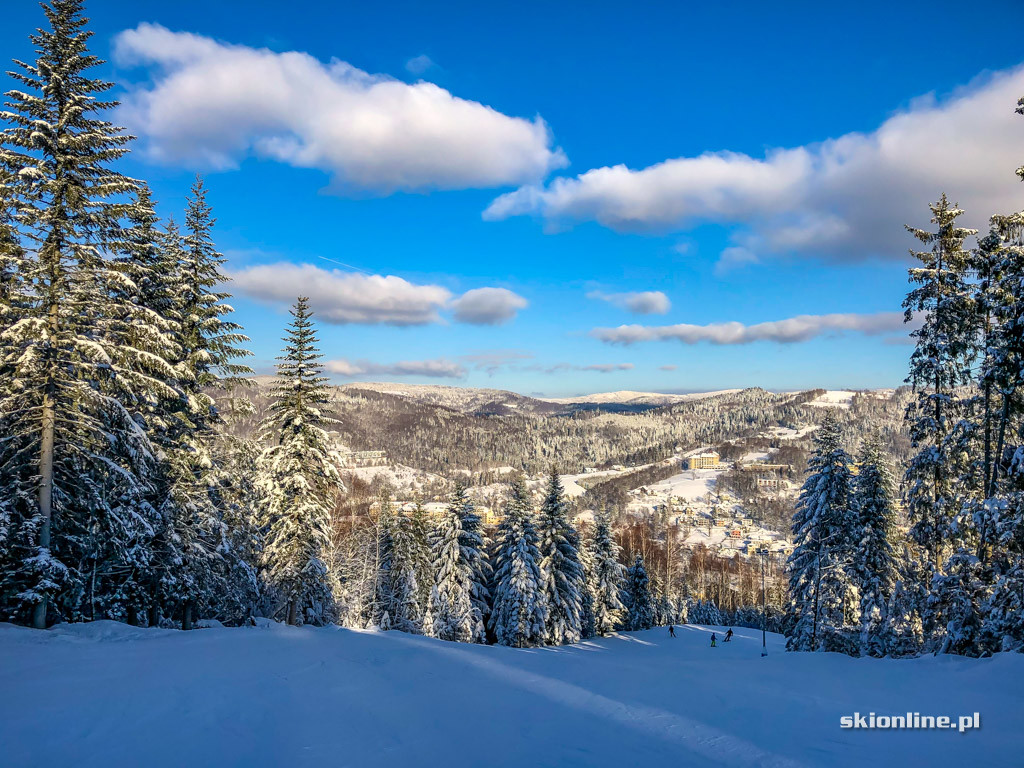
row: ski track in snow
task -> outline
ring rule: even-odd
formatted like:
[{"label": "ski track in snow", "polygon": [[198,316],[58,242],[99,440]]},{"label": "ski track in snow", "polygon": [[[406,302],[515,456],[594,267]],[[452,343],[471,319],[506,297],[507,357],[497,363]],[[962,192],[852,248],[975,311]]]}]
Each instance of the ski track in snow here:
[{"label": "ski track in snow", "polygon": [[[801,763],[765,751],[746,741],[694,720],[659,709],[634,703],[627,704],[587,690],[579,686],[536,673],[524,674],[517,668],[459,649],[456,644],[429,644],[430,651],[453,657],[511,685],[569,707],[605,718],[653,737],[673,742],[719,765],[741,768],[801,768]],[[426,645],[415,637],[388,632],[387,637],[403,644]]]}]

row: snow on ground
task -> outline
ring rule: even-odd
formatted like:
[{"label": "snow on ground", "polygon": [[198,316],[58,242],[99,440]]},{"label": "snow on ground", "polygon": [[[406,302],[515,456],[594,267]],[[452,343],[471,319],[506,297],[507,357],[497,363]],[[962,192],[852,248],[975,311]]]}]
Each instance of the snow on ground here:
[{"label": "snow on ground", "polygon": [[425,484],[435,482],[443,482],[443,478],[438,475],[422,470],[415,469],[401,464],[394,463],[384,466],[346,468],[342,471],[351,474],[368,483],[379,477],[397,490],[402,491],[408,490],[413,491]]},{"label": "snow on ground", "polygon": [[822,395],[808,402],[807,405],[818,407],[832,407],[849,408],[853,397],[858,393],[848,390],[829,390]]},{"label": "snow on ground", "polygon": [[[685,626],[673,640],[663,628],[558,648],[525,650],[455,644],[401,634],[278,626],[191,631],[137,629],[109,621],[37,631],[0,624],[0,761],[6,767],[72,765],[77,768],[135,766],[395,766],[399,768],[493,766],[865,766],[1019,766],[1020,726],[1024,713],[1018,682],[1024,677],[1024,655],[1006,654],[983,660],[949,657],[896,660],[856,659],[834,654],[786,654],[780,637],[768,635],[769,656],[761,659],[761,632],[739,628],[733,642],[709,648],[710,627]],[[940,716],[980,713],[981,729],[965,732],[930,730],[881,731],[840,729],[840,717],[860,712],[894,715],[909,712]]]},{"label": "snow on ground", "polygon": [[775,426],[761,433],[761,437],[774,438],[784,440],[790,440],[802,437],[812,432],[818,428],[817,425],[808,425],[797,429]]},{"label": "snow on ground", "polygon": [[716,479],[721,470],[707,469],[699,470],[686,470],[662,481],[645,486],[652,495],[669,499],[675,497],[685,500],[696,500],[705,496],[714,489]]},{"label": "snow on ground", "polygon": [[[566,496],[570,498],[576,498],[586,493],[586,488],[578,482],[580,479],[589,480],[605,479],[624,474],[636,472],[656,465],[652,463],[643,465],[631,466],[623,466],[617,469],[598,470],[579,474],[562,475],[561,478]],[[666,464],[679,461],[678,457],[674,456],[657,463]]]}]

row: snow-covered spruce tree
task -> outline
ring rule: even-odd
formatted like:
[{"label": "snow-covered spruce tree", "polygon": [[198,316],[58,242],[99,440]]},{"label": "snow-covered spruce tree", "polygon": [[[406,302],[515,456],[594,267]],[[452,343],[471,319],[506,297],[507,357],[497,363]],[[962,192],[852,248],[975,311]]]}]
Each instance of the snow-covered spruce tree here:
[{"label": "snow-covered spruce tree", "polygon": [[443,515],[435,534],[432,550],[434,581],[430,595],[429,611],[430,623],[426,628],[432,636],[444,640],[463,642],[471,642],[473,638],[473,618],[470,597],[470,574],[462,559],[460,540],[462,532],[461,520],[455,512],[448,510]]},{"label": "snow-covered spruce tree", "polygon": [[544,595],[537,535],[532,518],[531,499],[524,480],[520,477],[512,481],[504,517],[499,529],[500,540],[497,551],[495,571],[495,585],[490,625],[498,644],[516,647],[526,647],[542,645],[545,639],[548,608]]},{"label": "snow-covered spruce tree", "polygon": [[[998,269],[999,299],[995,303],[996,326],[994,350],[987,358],[982,381],[993,380],[1001,406],[996,417],[994,459],[979,534],[978,555],[982,565],[975,568],[964,552],[955,553],[950,566],[961,565],[949,575],[955,577],[959,602],[968,615],[965,625],[972,630],[976,607],[984,614],[981,641],[971,643],[965,652],[974,654],[984,650],[1024,649],[1024,473],[1024,432],[1022,387],[1024,377],[1024,213],[992,217],[993,233],[998,240]],[[990,590],[980,599],[971,585],[979,582]],[[969,633],[960,632],[959,645],[963,645]]]},{"label": "snow-covered spruce tree", "polygon": [[596,560],[594,554],[594,546],[593,525],[588,525],[581,540],[579,549],[580,563],[583,570],[583,587],[581,603],[581,638],[586,639],[595,636],[594,589],[596,582]]},{"label": "snow-covered spruce tree", "polygon": [[[912,253],[922,264],[909,270],[910,282],[916,286],[904,301],[907,322],[920,321],[922,326],[910,335],[916,340],[908,380],[918,397],[909,405],[906,413],[912,444],[918,450],[907,468],[904,481],[908,514],[912,524],[910,535],[927,552],[928,568],[925,575],[930,590],[932,580],[942,573],[946,556],[959,545],[952,540],[954,520],[963,502],[955,483],[963,472],[962,453],[950,438],[963,415],[965,403],[958,390],[971,381],[971,364],[976,352],[977,320],[968,283],[970,259],[963,247],[964,239],[976,232],[956,225],[963,211],[950,204],[944,194],[931,208],[934,232],[907,227],[909,231],[931,250]],[[921,609],[927,638],[937,645],[943,632],[934,610],[934,599]]]},{"label": "snow-covered spruce tree", "polygon": [[540,564],[543,581],[544,598],[548,607],[546,631],[546,643],[555,645],[575,643],[581,639],[583,631],[582,610],[583,595],[585,588],[583,568],[580,561],[578,534],[568,520],[563,487],[558,473],[552,469],[549,479],[547,492],[539,513],[538,522],[539,548],[541,556]]},{"label": "snow-covered spruce tree", "polygon": [[374,533],[373,541],[375,553],[372,564],[375,572],[372,604],[367,627],[375,626],[385,630],[390,629],[390,613],[394,610],[393,606],[394,602],[392,572],[394,553],[394,532],[396,525],[396,516],[389,486],[384,486],[380,491],[378,503],[379,507]]},{"label": "snow-covered spruce tree", "polygon": [[416,597],[419,617],[424,617],[427,612],[434,579],[433,565],[432,542],[434,533],[433,526],[422,503],[418,501],[408,517],[410,540],[410,556],[417,586]]},{"label": "snow-covered spruce tree", "polygon": [[634,563],[628,570],[626,592],[628,597],[627,602],[628,617],[627,622],[627,628],[634,631],[650,629],[654,624],[653,609],[648,576],[646,570],[642,554],[637,554]]},{"label": "snow-covered spruce tree", "polygon": [[[260,447],[254,439],[236,436],[225,430],[219,430],[214,447],[214,485],[211,491],[220,514],[223,528],[219,547],[222,570],[215,584],[215,591],[209,598],[213,618],[229,624],[237,625],[258,614],[263,594],[259,568],[263,544],[263,532],[258,525],[262,500],[259,478]],[[226,427],[251,416],[252,402],[245,396],[239,398],[227,397],[221,409]]]},{"label": "snow-covered spruce tree", "polygon": [[163,242],[173,259],[180,259],[175,290],[181,321],[177,339],[179,351],[175,367],[185,395],[183,408],[179,415],[190,426],[175,442],[179,448],[168,455],[174,477],[164,511],[166,534],[163,538],[165,559],[170,566],[163,569],[161,594],[181,602],[182,626],[189,626],[193,615],[207,596],[222,591],[223,585],[217,583],[235,565],[224,558],[232,553],[226,542],[230,534],[224,519],[225,511],[216,495],[218,469],[215,449],[222,420],[212,393],[244,386],[251,369],[235,361],[252,353],[239,346],[248,341],[237,324],[227,319],[233,310],[222,287],[228,280],[221,270],[225,260],[215,247],[211,234],[215,223],[202,180],[197,177],[187,201],[184,236],[177,242],[172,224]]},{"label": "snow-covered spruce tree", "polygon": [[793,519],[794,552],[788,559],[791,605],[795,620],[786,646],[790,650],[824,650],[856,653],[856,644],[852,635],[856,609],[856,590],[851,580],[850,569],[857,540],[856,518],[851,509],[851,459],[844,448],[842,431],[835,415],[829,412],[814,435],[814,450],[808,462],[809,474],[803,486]]},{"label": "snow-covered spruce tree", "polygon": [[466,571],[471,607],[471,642],[486,643],[486,622],[489,615],[491,599],[489,585],[493,572],[487,557],[487,550],[483,535],[480,517],[475,512],[472,502],[467,493],[465,484],[461,481],[457,481],[448,505],[448,511],[458,516],[460,523],[460,563]]},{"label": "snow-covered spruce tree", "polygon": [[862,654],[880,657],[888,654],[885,642],[886,613],[898,575],[898,565],[894,548],[896,512],[895,507],[895,487],[891,468],[880,437],[875,433],[864,441],[859,458],[859,472],[854,481],[852,507],[857,519],[857,537],[851,575],[860,596],[860,649]]},{"label": "snow-covered spruce tree", "polygon": [[626,611],[622,601],[622,594],[624,583],[624,568],[619,562],[620,547],[614,539],[606,511],[596,514],[594,527],[593,550],[594,566],[593,581],[590,587],[593,597],[594,629],[596,635],[605,636],[620,628],[626,617]]},{"label": "snow-covered spruce tree", "polygon": [[379,515],[377,525],[377,568],[375,594],[371,623],[384,630],[395,629],[412,633],[420,633],[423,627],[423,615],[419,601],[419,589],[414,554],[412,523],[408,515],[396,511],[392,502],[390,489],[384,487],[381,492]]},{"label": "snow-covered spruce tree", "polygon": [[138,402],[168,394],[169,369],[163,356],[135,346],[141,332],[159,338],[132,295],[114,256],[137,209],[138,183],[112,170],[110,165],[127,152],[128,137],[102,117],[117,104],[102,97],[113,85],[90,77],[87,72],[102,62],[90,53],[81,0],[56,0],[43,7],[49,25],[30,37],[38,55],[34,63],[17,62],[12,76],[22,88],[9,92],[0,144],[0,161],[20,245],[5,252],[6,267],[15,266],[9,315],[3,324],[0,367],[8,382],[0,392],[4,439],[0,443],[0,497],[7,503],[9,555],[0,566],[2,613],[43,628],[51,617],[70,619],[125,615],[132,596],[131,579],[150,568],[150,541],[156,521],[149,499],[155,459],[147,437],[131,415]]},{"label": "snow-covered spruce tree", "polygon": [[881,629],[879,646],[885,650],[886,655],[894,657],[913,656],[921,652],[923,641],[923,628],[920,615],[921,607],[926,603],[926,596],[922,594],[924,581],[919,573],[927,567],[924,561],[923,551],[909,540],[904,540],[901,555],[897,559],[900,565],[899,577],[894,586],[885,611],[885,621]]},{"label": "snow-covered spruce tree", "polygon": [[270,412],[261,426],[260,436],[266,447],[260,459],[262,492],[265,499],[264,517],[265,543],[262,560],[267,581],[279,595],[289,624],[304,623],[324,624],[334,620],[333,593],[327,555],[330,547],[331,525],[330,516],[335,497],[342,485],[325,427],[335,422],[327,410],[330,398],[325,378],[321,376],[320,355],[307,299],[300,296],[291,312],[293,319],[286,334],[284,351],[277,366],[277,380]]},{"label": "snow-covered spruce tree", "polygon": [[391,537],[393,545],[391,569],[391,588],[392,604],[389,610],[390,628],[414,634],[421,634],[423,627],[423,611],[420,600],[421,591],[418,579],[417,552],[413,522],[409,515],[403,514],[395,516]]}]

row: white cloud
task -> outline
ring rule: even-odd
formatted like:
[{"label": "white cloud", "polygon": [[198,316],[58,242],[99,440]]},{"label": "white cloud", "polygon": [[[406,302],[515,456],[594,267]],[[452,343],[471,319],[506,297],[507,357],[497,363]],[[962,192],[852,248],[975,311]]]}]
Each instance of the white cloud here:
[{"label": "white cloud", "polygon": [[470,290],[451,302],[455,319],[460,322],[478,325],[497,325],[502,324],[514,318],[518,311],[528,306],[527,300],[506,288],[484,287]]},{"label": "white cloud", "polygon": [[1024,122],[1013,110],[1024,88],[1024,66],[980,78],[940,102],[933,97],[920,98],[869,133],[851,133],[819,143],[769,151],[762,159],[726,151],[668,160],[636,171],[623,165],[593,169],[573,178],[557,178],[546,187],[526,186],[497,198],[483,214],[488,220],[526,214],[538,216],[554,228],[590,220],[622,232],[657,232],[686,230],[706,221],[733,227],[734,244],[752,256],[788,252],[852,259],[875,255],[902,257],[910,245],[903,224],[928,225],[927,205],[944,191],[967,210],[970,223],[983,226],[991,213],[1020,209],[1021,187],[1013,172],[1021,163]]},{"label": "white cloud", "polygon": [[465,378],[467,371],[465,367],[453,361],[442,358],[428,360],[414,361],[403,361],[385,364],[372,362],[364,359],[353,361],[338,359],[325,362],[324,367],[326,371],[348,377],[380,376],[446,378],[458,379]]},{"label": "white cloud", "polygon": [[659,370],[667,372],[671,372],[677,370],[678,366],[670,364],[668,365],[663,365],[659,367]]},{"label": "white cloud", "polygon": [[313,264],[279,263],[247,267],[229,274],[239,291],[252,298],[272,304],[291,305],[300,294],[309,298],[311,307],[319,320],[334,324],[382,324],[398,326],[415,326],[444,322],[441,311],[454,310],[455,321],[472,324],[497,324],[512,319],[519,310],[527,306],[526,300],[507,289],[486,287],[471,290],[454,299],[451,291],[440,285],[416,284],[394,275],[372,275],[335,269],[325,270]]},{"label": "white cloud", "polygon": [[524,367],[520,370],[535,372],[541,372],[547,374],[552,374],[570,371],[589,372],[608,373],[631,370],[635,367],[633,363],[605,364],[598,364],[582,365],[565,362],[561,362],[555,364],[546,366],[538,364]]},{"label": "white cloud", "polygon": [[422,54],[408,60],[405,65],[406,70],[415,75],[421,75],[435,66],[435,63],[428,55]]},{"label": "white cloud", "polygon": [[384,324],[400,326],[423,325],[442,321],[439,312],[450,301],[451,291],[439,285],[418,285],[396,276],[368,275],[338,270],[325,270],[313,265],[282,262],[276,264],[252,266],[230,274],[240,291],[253,298],[272,303],[291,305],[299,295],[308,296],[313,310],[319,320],[335,324]]},{"label": "white cloud", "polygon": [[535,356],[529,352],[521,350],[486,350],[460,356],[459,360],[471,365],[476,370],[481,370],[493,377],[502,367],[511,366],[523,360],[531,359]]},{"label": "white cloud", "polygon": [[604,301],[638,315],[655,314],[666,314],[671,307],[671,303],[667,296],[661,291],[628,292],[618,293],[606,293],[595,290],[587,293],[587,298]]},{"label": "white cloud", "polygon": [[715,266],[715,273],[720,276],[725,274],[733,270],[747,265],[759,263],[760,259],[752,252],[746,248],[738,246],[733,246],[723,249]]},{"label": "white cloud", "polygon": [[123,122],[146,139],[150,151],[158,160],[233,167],[248,154],[276,160],[298,167],[322,169],[333,176],[333,190],[342,193],[477,188],[536,182],[568,162],[561,151],[553,147],[550,131],[540,116],[530,120],[506,115],[481,103],[459,98],[428,81],[409,84],[385,76],[369,74],[335,58],[326,64],[305,53],[274,51],[224,43],[200,35],[171,31],[159,25],[144,23],[115,37],[115,58],[123,65],[143,65],[152,79],[132,90],[124,100]]},{"label": "white cloud", "polygon": [[785,343],[803,342],[830,332],[854,332],[869,335],[889,334],[904,330],[904,315],[898,312],[880,312],[872,314],[852,314],[802,315],[787,319],[748,325],[738,322],[726,322],[704,325],[682,324],[662,326],[623,325],[615,328],[596,328],[591,331],[591,336],[609,344],[631,345],[638,342],[675,340],[685,344],[709,343],[717,345],[739,345],[762,341]]}]

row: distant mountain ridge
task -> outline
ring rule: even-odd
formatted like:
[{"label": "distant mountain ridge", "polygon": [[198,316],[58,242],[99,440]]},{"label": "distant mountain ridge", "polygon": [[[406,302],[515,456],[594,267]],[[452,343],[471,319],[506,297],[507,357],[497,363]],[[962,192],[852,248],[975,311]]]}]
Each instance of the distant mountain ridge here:
[{"label": "distant mountain ridge", "polygon": [[585,410],[603,410],[611,412],[635,412],[723,395],[738,393],[740,388],[698,393],[676,394],[630,391],[621,391],[562,398],[530,397],[506,390],[438,385],[420,385],[385,382],[359,382],[342,385],[338,388],[347,394],[360,391],[371,391],[450,408],[463,412],[487,415],[509,415],[513,413],[530,413],[548,415]]}]

